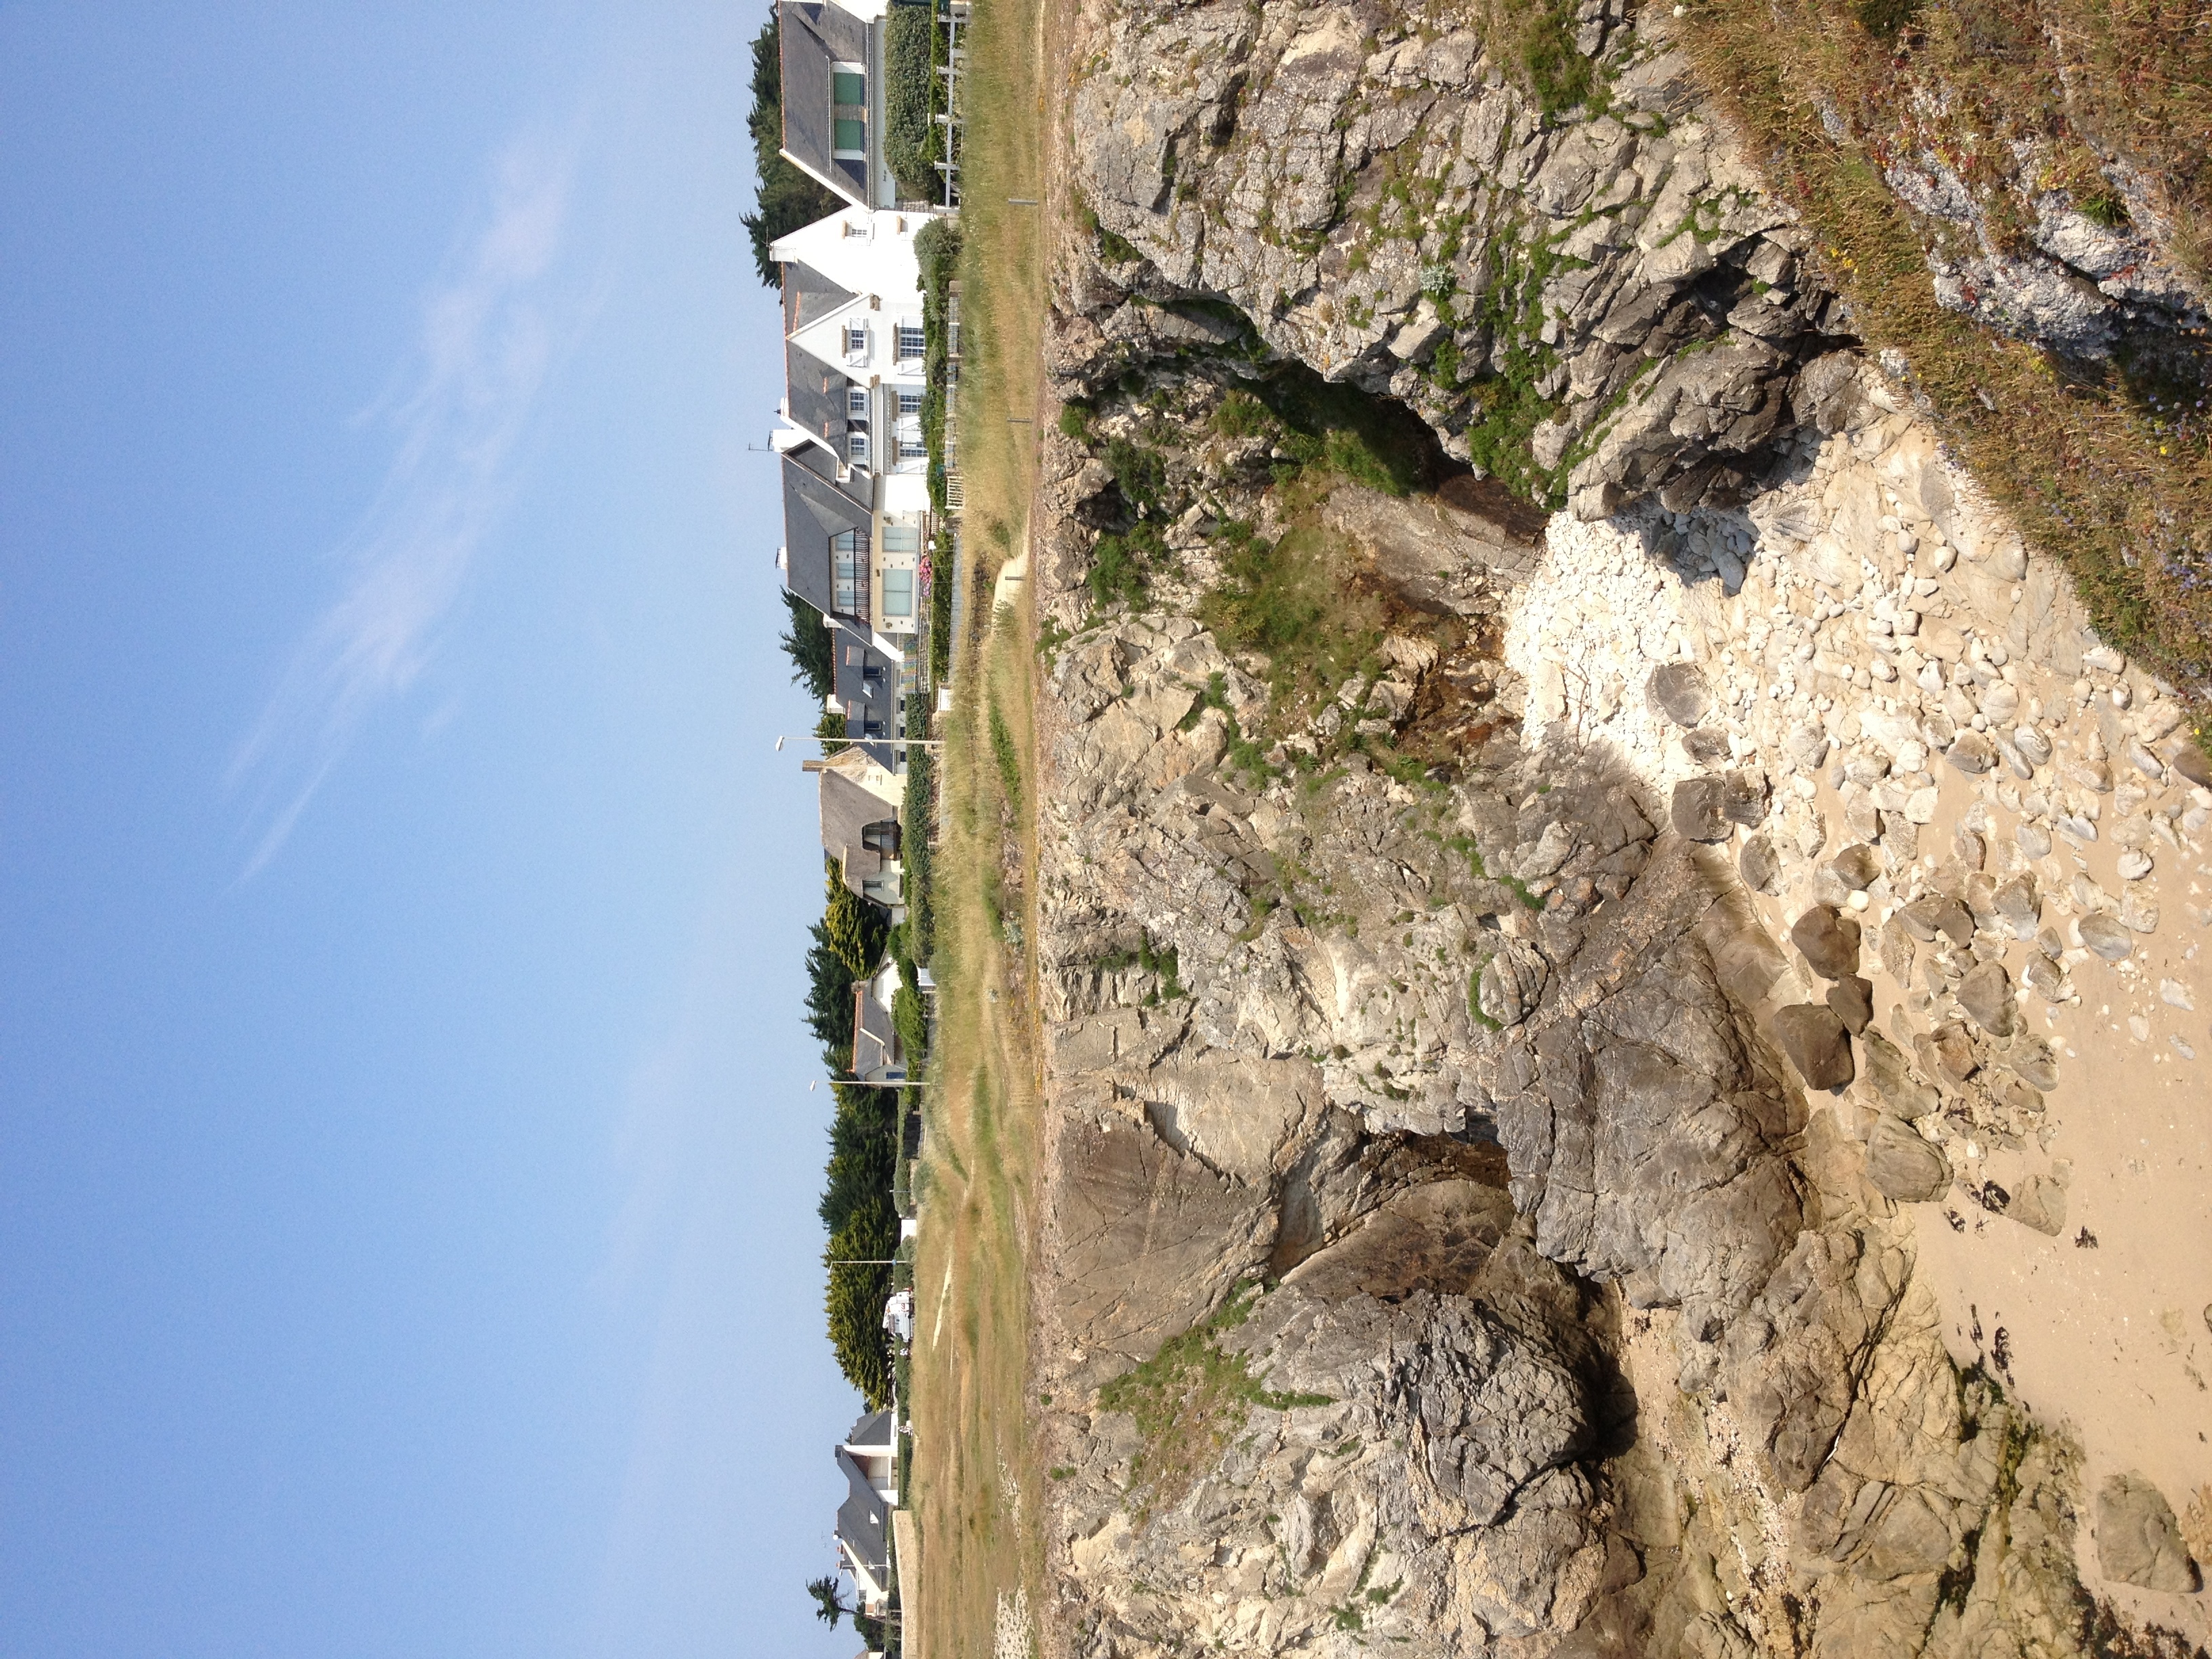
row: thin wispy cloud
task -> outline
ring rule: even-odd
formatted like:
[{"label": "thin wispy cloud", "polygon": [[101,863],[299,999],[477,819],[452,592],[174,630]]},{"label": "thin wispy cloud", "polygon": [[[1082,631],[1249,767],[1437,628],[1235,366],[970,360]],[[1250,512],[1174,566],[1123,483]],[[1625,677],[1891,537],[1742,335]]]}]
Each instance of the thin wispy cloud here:
[{"label": "thin wispy cloud", "polygon": [[574,137],[518,139],[495,160],[486,207],[464,234],[423,303],[417,343],[386,395],[362,417],[392,431],[395,453],[380,493],[336,554],[343,590],[302,639],[228,771],[231,787],[253,792],[247,832],[255,843],[240,879],[252,877],[278,852],[366,720],[416,682],[510,492],[510,461],[573,318],[554,295],[552,278],[568,220],[576,149]]}]

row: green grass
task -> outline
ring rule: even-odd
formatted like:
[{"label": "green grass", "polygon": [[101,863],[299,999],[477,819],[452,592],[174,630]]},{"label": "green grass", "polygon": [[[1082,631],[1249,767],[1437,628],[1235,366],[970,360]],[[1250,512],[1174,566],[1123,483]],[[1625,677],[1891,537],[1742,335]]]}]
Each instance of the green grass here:
[{"label": "green grass", "polygon": [[1226,648],[1242,654],[1262,656],[1273,707],[1285,716],[1324,702],[1378,647],[1384,633],[1380,603],[1345,581],[1352,550],[1342,538],[1318,523],[1293,520],[1293,526],[1272,543],[1240,521],[1224,525],[1220,551],[1224,580],[1200,603],[1200,616]]},{"label": "green grass", "polygon": [[1097,1399],[1100,1410],[1129,1414],[1143,1442],[1132,1462],[1128,1494],[1142,1519],[1156,1506],[1173,1504],[1213,1462],[1255,1407],[1277,1411],[1333,1404],[1330,1396],[1270,1390],[1250,1373],[1245,1356],[1223,1351],[1218,1337],[1249,1318],[1256,1292],[1248,1286],[1206,1322],[1165,1343],[1152,1358],[1100,1388]]},{"label": "green grass", "polygon": [[1018,816],[1022,809],[1022,760],[1012,730],[995,700],[988,705],[989,739],[1005,800],[1010,810]]}]

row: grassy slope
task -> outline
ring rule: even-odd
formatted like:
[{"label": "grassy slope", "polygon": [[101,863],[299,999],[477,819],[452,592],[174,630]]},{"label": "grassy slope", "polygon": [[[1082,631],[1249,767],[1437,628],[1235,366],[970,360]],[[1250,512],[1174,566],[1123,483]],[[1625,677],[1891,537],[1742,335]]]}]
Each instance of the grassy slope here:
[{"label": "grassy slope", "polygon": [[957,704],[941,725],[950,823],[938,854],[939,1025],[929,1095],[914,1357],[915,1499],[921,1532],[921,1592],[908,1634],[908,1651],[932,1658],[989,1652],[998,1595],[1026,1583],[1032,1607],[1044,1607],[1034,1510],[1018,1500],[1037,1481],[1028,1431],[1028,1245],[1034,1224],[1039,1091],[1035,1004],[1022,956],[1006,944],[1010,920],[1030,939],[1036,842],[1026,787],[1010,790],[989,737],[994,722],[1009,733],[1018,770],[1034,777],[1032,619],[1024,603],[989,616],[992,581],[1008,552],[1026,545],[1034,473],[1034,429],[1006,420],[1036,408],[1046,277],[1037,209],[1007,204],[1006,197],[1043,197],[1046,126],[1041,74],[1044,0],[982,0],[966,34],[961,418],[965,532],[978,632],[956,644]]},{"label": "grassy slope", "polygon": [[[2014,138],[2033,139],[2052,157],[2040,185],[2068,189],[2093,212],[2100,205],[2094,149],[2114,149],[2137,161],[2175,210],[2191,252],[2203,251],[2187,228],[2206,195],[2203,159],[2212,144],[2212,28],[2185,23],[2165,0],[1867,0],[1856,6],[1805,0],[1696,0],[1676,36],[1778,189],[1802,211],[1819,241],[1827,274],[1853,305],[1868,344],[1904,352],[1948,441],[2039,548],[2064,561],[2106,636],[2150,663],[2199,684],[2212,670],[2212,466],[2203,416],[2177,421],[2173,402],[2203,398],[2203,342],[2185,337],[2153,362],[2086,370],[1989,332],[1936,306],[1923,256],[1923,230],[1881,182],[1880,167],[1900,144],[1933,144],[2004,207],[2002,183],[1978,163]],[[1949,112],[1908,132],[1901,125],[1917,90],[1938,93]],[[1822,123],[1821,105],[1838,117],[1839,140]],[[2052,40],[2068,42],[2068,63],[2056,57]],[[1884,35],[1894,13],[1910,21]]]}]

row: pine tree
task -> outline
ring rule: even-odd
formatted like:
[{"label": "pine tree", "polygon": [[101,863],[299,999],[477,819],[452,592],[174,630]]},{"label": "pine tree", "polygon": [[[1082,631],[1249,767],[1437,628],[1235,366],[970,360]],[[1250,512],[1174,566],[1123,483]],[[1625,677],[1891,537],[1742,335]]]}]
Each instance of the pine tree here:
[{"label": "pine tree", "polygon": [[891,1389],[891,1367],[888,1340],[881,1324],[890,1289],[891,1270],[888,1266],[869,1265],[890,1256],[897,1243],[897,1218],[884,1192],[874,1204],[860,1206],[830,1239],[823,1256],[829,1271],[825,1308],[829,1334],[842,1370],[872,1411],[889,1404]]}]

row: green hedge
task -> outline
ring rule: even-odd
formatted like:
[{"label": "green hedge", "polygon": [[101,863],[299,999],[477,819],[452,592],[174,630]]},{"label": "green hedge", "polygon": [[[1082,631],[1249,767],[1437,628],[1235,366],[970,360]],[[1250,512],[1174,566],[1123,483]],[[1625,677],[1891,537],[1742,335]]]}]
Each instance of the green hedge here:
[{"label": "green hedge", "polygon": [[[933,850],[929,838],[934,821],[935,795],[933,750],[909,748],[903,805],[901,849],[905,871],[903,888],[907,913],[903,942],[904,954],[915,963],[927,964],[933,959],[934,926],[933,892]],[[909,737],[927,738],[930,726],[927,699],[919,693],[908,698],[906,730]]]},{"label": "green hedge", "polygon": [[940,177],[932,164],[942,155],[933,117],[938,106],[935,70],[938,31],[933,7],[893,5],[885,23],[884,41],[885,123],[883,155],[898,183],[902,199],[936,203],[943,198]]},{"label": "green hedge", "polygon": [[947,304],[957,270],[962,237],[957,220],[949,217],[933,219],[917,234],[915,246],[921,270],[920,285],[924,297],[925,360],[926,388],[921,421],[928,461],[927,481],[933,511],[941,515],[946,512],[944,430],[949,407],[948,366],[950,361]]}]

